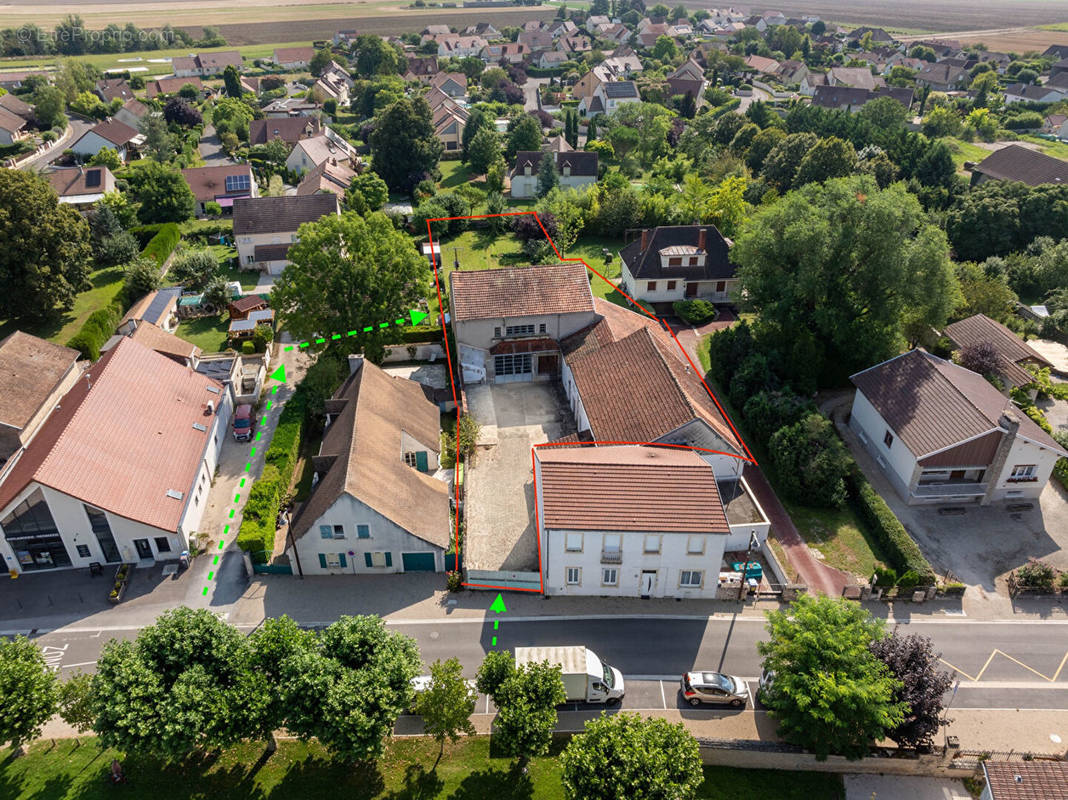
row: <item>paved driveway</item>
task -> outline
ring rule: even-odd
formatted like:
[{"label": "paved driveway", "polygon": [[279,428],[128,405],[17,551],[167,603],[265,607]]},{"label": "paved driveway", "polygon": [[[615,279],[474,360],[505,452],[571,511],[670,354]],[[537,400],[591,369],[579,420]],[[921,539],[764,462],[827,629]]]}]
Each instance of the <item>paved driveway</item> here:
[{"label": "paved driveway", "polygon": [[468,388],[469,411],[483,428],[485,446],[479,448],[474,466],[468,470],[466,497],[466,550],[464,567],[477,570],[537,571],[538,561],[533,509],[534,505],[531,451],[533,445],[556,439],[574,430],[569,408],[562,405],[562,390],[558,383],[537,383],[479,385]]}]

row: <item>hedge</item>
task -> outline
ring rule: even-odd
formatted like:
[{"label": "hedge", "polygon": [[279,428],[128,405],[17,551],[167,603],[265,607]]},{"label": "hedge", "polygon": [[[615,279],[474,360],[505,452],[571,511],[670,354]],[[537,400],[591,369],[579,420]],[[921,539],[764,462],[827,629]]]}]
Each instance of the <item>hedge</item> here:
[{"label": "hedge", "polygon": [[850,498],[859,517],[876,539],[897,573],[903,575],[910,571],[918,576],[917,585],[927,586],[935,584],[935,572],[915,542],[882,497],[876,492],[858,468],[854,468],[846,479],[850,489]]},{"label": "hedge", "polygon": [[297,391],[282,409],[276,429],[265,454],[265,465],[262,476],[252,485],[242,516],[242,520],[237,539],[238,546],[250,553],[254,563],[266,563],[274,548],[277,519],[280,507],[291,481],[299,450],[306,412],[306,402],[302,393]]},{"label": "hedge", "polygon": [[100,355],[100,349],[114,333],[124,313],[124,305],[121,296],[108,305],[90,314],[78,332],[68,340],[67,346],[77,350],[85,357],[93,361],[97,360]]},{"label": "hedge", "polygon": [[179,226],[175,223],[162,223],[157,232],[148,242],[145,246],[142,255],[152,258],[160,265],[164,264],[176,247],[181,237]]},{"label": "hedge", "polygon": [[415,326],[401,328],[400,339],[400,343],[410,344],[431,342],[439,344],[442,340],[442,328],[434,326]]}]

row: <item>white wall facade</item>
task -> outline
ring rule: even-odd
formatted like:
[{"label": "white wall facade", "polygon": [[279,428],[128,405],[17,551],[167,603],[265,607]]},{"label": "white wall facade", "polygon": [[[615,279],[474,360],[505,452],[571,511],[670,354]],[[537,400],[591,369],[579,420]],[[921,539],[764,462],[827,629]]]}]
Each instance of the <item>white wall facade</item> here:
[{"label": "white wall facade", "polygon": [[[990,500],[995,501],[1005,500],[1038,499],[1047,484],[1059,455],[1050,449],[1017,436],[1011,446],[1003,468],[990,492]],[[1010,480],[1014,467],[1022,465],[1035,465],[1034,478],[1026,480]]]},{"label": "white wall facade", "polygon": [[299,240],[295,231],[293,232],[287,232],[249,234],[236,237],[240,266],[244,269],[258,269],[272,275],[280,274],[289,261],[283,259],[279,260],[255,262],[255,248],[259,245],[289,243],[294,243]]},{"label": "white wall facade", "polygon": [[[849,425],[876,460],[903,499],[908,502],[914,473],[918,468],[917,459],[905,445],[897,434],[886,422],[860,390],[856,390]],[[888,430],[894,438],[888,448],[883,439]]]},{"label": "white wall facade", "polygon": [[[715,280],[687,281],[680,278],[635,279],[626,261],[621,261],[621,273],[626,292],[635,299],[652,303],[667,302],[698,298],[717,303],[729,302],[736,291],[738,283],[737,278],[727,278]],[[696,294],[687,299],[686,290],[688,283],[697,283]],[[656,284],[654,289],[649,288],[650,283]]]},{"label": "white wall facade", "polygon": [[[349,494],[341,494],[327,511],[314,522],[305,534],[296,541],[296,558],[292,545],[286,550],[296,573],[299,558],[300,570],[307,575],[345,575],[403,573],[403,553],[434,553],[435,572],[444,571],[444,550],[411,534]],[[343,525],[344,538],[323,538],[320,528],[325,525]],[[358,525],[367,525],[370,538],[358,538]],[[384,557],[378,563],[376,553],[389,553],[388,566]],[[366,554],[372,554],[372,562],[382,566],[367,566]],[[327,566],[323,566],[320,554],[326,558]],[[344,555],[344,566],[341,565],[340,555]]]},{"label": "white wall facade", "polygon": [[93,131],[88,131],[71,146],[71,150],[76,154],[85,158],[91,157],[106,147],[117,151],[119,156],[122,161],[126,161],[126,149],[125,145],[117,145],[101,136]]}]

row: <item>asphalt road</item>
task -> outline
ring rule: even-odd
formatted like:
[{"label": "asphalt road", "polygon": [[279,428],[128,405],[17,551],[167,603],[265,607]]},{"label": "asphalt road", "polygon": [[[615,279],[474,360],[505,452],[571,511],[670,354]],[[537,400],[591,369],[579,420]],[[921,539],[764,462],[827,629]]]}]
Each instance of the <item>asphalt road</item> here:
[{"label": "asphalt road", "polygon": [[[502,617],[498,631],[482,620],[459,620],[391,622],[391,627],[416,639],[425,662],[456,656],[472,676],[497,635],[499,648],[533,645],[585,644],[624,673],[628,686],[624,709],[676,708],[678,676],[694,668],[718,670],[748,678],[754,691],[761,664],[755,644],[766,636],[762,619],[753,617],[699,619],[681,618],[530,619]],[[919,620],[897,626],[901,633],[920,633],[932,638],[948,669],[954,669],[961,682],[953,707],[986,708],[1068,709],[1068,623],[1060,621],[963,621],[948,620]],[[135,638],[137,629],[60,631],[36,637],[49,663],[65,674],[78,669],[92,671],[101,648],[111,638]]]}]

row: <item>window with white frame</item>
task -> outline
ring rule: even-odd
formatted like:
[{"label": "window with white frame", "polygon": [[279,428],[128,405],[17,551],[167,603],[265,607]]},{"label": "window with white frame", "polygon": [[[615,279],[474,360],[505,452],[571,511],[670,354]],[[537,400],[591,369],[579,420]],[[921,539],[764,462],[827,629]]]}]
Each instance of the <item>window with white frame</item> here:
[{"label": "window with white frame", "polygon": [[565,537],[565,550],[569,552],[581,552],[583,549],[583,534],[580,532],[568,532]]},{"label": "window with white frame", "polygon": [[333,525],[333,539],[345,539],[344,525]]},{"label": "window with white frame", "polygon": [[621,534],[603,534],[602,556],[602,560],[617,562],[621,560]]},{"label": "window with white frame", "polygon": [[643,552],[648,553],[659,553],[661,549],[661,535],[648,534],[644,537]]},{"label": "window with white frame", "polygon": [[333,539],[333,527],[330,525],[320,525],[320,534],[322,539]]},{"label": "window with white frame", "polygon": [[703,554],[705,550],[705,538],[702,536],[689,536],[687,544],[687,554]]},{"label": "window with white frame", "polygon": [[506,336],[510,337],[515,336],[520,336],[533,335],[536,327],[532,324],[527,324],[523,325],[506,326]]},{"label": "window with white frame", "polygon": [[602,568],[602,584],[606,586],[616,586],[618,583],[618,570],[615,568]]},{"label": "window with white frame", "polygon": [[581,567],[568,567],[566,570],[566,585],[579,585],[581,582]]},{"label": "window with white frame", "polygon": [[414,468],[417,468],[418,465],[417,460],[417,454],[414,452],[404,452],[404,460],[407,466]]},{"label": "window with white frame", "polygon": [[702,583],[703,572],[696,570],[684,570],[680,572],[679,586],[686,588],[699,588]]},{"label": "window with white frame", "polygon": [[1032,481],[1037,480],[1037,466],[1033,464],[1015,465],[1012,470],[1009,481]]}]

